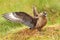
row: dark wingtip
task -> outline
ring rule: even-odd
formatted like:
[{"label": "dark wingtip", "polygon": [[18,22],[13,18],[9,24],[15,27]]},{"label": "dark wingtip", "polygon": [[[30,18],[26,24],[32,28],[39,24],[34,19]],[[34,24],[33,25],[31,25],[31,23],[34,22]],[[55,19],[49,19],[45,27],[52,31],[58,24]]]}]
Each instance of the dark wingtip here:
[{"label": "dark wingtip", "polygon": [[4,13],[6,14],[2,14],[2,17],[9,20],[8,17],[8,13]]},{"label": "dark wingtip", "polygon": [[1,17],[6,17],[6,13],[1,15],[3,16]]},{"label": "dark wingtip", "polygon": [[2,18],[3,16],[5,19],[6,14],[2,14]]}]

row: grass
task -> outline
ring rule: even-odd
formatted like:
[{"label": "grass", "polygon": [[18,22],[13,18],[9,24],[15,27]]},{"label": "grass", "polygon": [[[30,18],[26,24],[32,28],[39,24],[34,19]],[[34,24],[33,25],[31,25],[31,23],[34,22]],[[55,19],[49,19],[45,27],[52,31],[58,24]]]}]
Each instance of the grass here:
[{"label": "grass", "polygon": [[[60,0],[0,0],[0,39],[3,39],[5,35],[6,36],[8,34],[8,36],[10,36],[10,34],[9,33],[13,33],[11,35],[13,37],[14,40],[14,37],[15,37],[16,33],[18,31],[20,32],[19,30],[26,28],[26,25],[20,23],[14,23],[6,20],[7,20],[2,17],[2,14],[4,14],[4,13],[8,13],[8,12],[16,12],[16,11],[19,12],[19,11],[23,11],[29,14],[28,14],[33,16],[33,12],[32,12],[32,5],[36,5],[37,6],[38,12],[40,12],[46,10],[47,11],[47,15],[49,16],[47,18],[48,18],[48,22],[47,25],[53,25],[53,24],[57,24],[57,23],[60,24]],[[49,35],[43,36],[43,35],[41,37],[39,36],[34,37],[34,36],[30,36],[30,37],[29,36],[27,40],[39,40],[41,38],[41,40],[55,40],[55,39],[58,40],[60,36],[59,36],[60,34],[58,36],[54,37],[55,35],[52,35],[52,37],[49,36]],[[19,39],[19,35],[17,39]],[[58,32],[60,33],[60,30]],[[57,36],[57,33],[56,33]],[[47,29],[48,30],[48,29]],[[48,33],[48,32],[47,32]],[[18,34],[18,33],[17,33]],[[45,34],[46,34],[46,33]],[[20,34],[19,34],[20,35]],[[13,35],[13,36],[12,35]],[[53,38],[54,37],[54,38]],[[57,39],[56,38],[57,38]],[[12,40],[12,39],[11,40]]]},{"label": "grass", "polygon": [[[52,27],[47,27],[45,28],[41,31],[36,30],[36,29],[32,31],[33,30],[27,29],[25,29],[18,31],[14,33],[10,33],[3,37],[5,38],[2,39],[7,40],[60,40],[60,25],[51,25]],[[55,27],[53,27],[53,26],[54,26]]]}]

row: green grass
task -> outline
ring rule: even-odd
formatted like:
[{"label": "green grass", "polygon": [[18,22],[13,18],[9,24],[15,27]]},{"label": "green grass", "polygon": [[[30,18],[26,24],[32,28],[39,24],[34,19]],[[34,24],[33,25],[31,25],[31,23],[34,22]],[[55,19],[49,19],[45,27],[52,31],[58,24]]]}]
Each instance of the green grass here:
[{"label": "green grass", "polygon": [[3,35],[9,31],[13,28],[19,27],[21,24],[13,23],[6,20],[2,17],[0,17],[1,18],[0,21],[0,35]]},{"label": "green grass", "polygon": [[[4,36],[8,33],[12,32],[13,33],[13,32],[16,32],[17,30],[20,30],[20,28],[25,28],[25,25],[22,24],[20,23],[20,24],[19,23],[14,23],[6,20],[5,18],[2,17],[2,14],[8,13],[8,12],[16,12],[16,11],[19,12],[19,11],[22,11],[28,13],[28,14],[33,16],[32,7],[33,5],[36,5],[37,7],[38,12],[40,12],[45,10],[47,11],[47,14],[48,15],[47,18],[48,18],[48,22],[47,25],[56,24],[58,23],[60,24],[60,0],[0,0],[0,38],[1,38]],[[32,39],[31,37],[30,39]],[[12,31],[13,31],[13,32]],[[38,38],[37,38],[38,39]]]}]

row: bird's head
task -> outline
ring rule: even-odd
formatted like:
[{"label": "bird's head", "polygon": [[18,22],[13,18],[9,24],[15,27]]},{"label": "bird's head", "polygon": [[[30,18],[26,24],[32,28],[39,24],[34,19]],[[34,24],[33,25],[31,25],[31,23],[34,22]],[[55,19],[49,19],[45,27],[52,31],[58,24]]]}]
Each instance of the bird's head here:
[{"label": "bird's head", "polygon": [[45,18],[47,15],[46,11],[44,11],[35,16],[36,19],[37,17],[37,19],[41,17]]},{"label": "bird's head", "polygon": [[47,15],[46,11],[44,11],[40,13],[39,16],[46,17]]}]

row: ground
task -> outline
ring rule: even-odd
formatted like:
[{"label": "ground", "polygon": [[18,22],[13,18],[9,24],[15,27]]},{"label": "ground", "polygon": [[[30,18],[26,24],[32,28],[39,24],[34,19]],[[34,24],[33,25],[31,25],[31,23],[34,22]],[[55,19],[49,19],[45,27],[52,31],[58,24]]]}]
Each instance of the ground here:
[{"label": "ground", "polygon": [[58,25],[54,24],[56,25],[51,25],[48,27],[43,28],[42,31],[39,31],[35,29],[33,30],[31,30],[27,28],[21,30],[14,33],[10,33],[6,34],[7,35],[2,38],[4,40],[60,40],[60,25],[56,24]]}]

